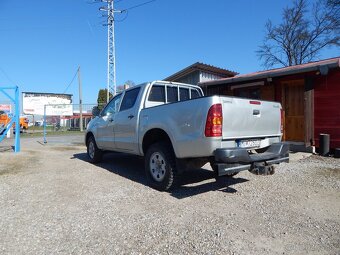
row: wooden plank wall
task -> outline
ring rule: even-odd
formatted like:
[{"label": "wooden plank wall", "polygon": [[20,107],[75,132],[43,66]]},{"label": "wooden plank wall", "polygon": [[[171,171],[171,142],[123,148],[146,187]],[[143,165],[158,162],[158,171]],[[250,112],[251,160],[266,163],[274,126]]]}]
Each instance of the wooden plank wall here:
[{"label": "wooden plank wall", "polygon": [[340,69],[336,69],[329,72],[328,76],[320,76],[315,80],[314,95],[314,137],[317,148],[319,145],[319,133],[325,133],[330,134],[330,144],[331,148],[340,148]]}]

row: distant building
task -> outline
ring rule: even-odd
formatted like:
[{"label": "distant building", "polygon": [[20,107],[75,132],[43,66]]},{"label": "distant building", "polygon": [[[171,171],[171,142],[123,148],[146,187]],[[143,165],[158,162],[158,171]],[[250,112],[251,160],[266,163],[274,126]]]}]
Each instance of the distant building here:
[{"label": "distant building", "polygon": [[224,78],[232,77],[238,74],[238,73],[228,70],[205,64],[197,62],[175,73],[164,79],[166,81],[178,82],[197,85],[198,83],[221,79]]}]

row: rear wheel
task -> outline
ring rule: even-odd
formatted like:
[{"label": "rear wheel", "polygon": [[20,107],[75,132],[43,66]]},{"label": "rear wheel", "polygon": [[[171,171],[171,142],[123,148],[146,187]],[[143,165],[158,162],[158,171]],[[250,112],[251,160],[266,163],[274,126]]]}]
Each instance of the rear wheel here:
[{"label": "rear wheel", "polygon": [[90,136],[87,142],[87,154],[89,158],[91,163],[97,163],[101,161],[103,153],[97,146],[95,140],[93,136]]},{"label": "rear wheel", "polygon": [[147,152],[145,156],[145,170],[148,182],[150,186],[158,190],[162,191],[166,191],[174,187],[177,180],[177,169],[175,157],[174,153],[170,144],[161,142],[163,143],[158,143],[151,145]]}]

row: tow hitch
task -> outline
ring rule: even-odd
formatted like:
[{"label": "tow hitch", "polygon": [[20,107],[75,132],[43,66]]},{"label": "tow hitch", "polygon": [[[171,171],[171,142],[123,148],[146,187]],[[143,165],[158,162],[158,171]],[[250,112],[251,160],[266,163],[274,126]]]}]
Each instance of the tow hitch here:
[{"label": "tow hitch", "polygon": [[267,163],[263,162],[254,162],[251,167],[249,171],[254,174],[257,175],[273,175],[275,172],[274,165],[268,165]]}]

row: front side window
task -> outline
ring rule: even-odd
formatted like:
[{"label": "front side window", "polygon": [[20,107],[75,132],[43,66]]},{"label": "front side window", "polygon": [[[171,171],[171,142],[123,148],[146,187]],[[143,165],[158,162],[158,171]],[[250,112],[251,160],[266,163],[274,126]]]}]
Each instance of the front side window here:
[{"label": "front side window", "polygon": [[104,109],[101,114],[101,116],[104,116],[116,113],[118,110],[121,99],[121,94],[120,94],[116,96],[115,96],[107,105]]},{"label": "front side window", "polygon": [[132,108],[135,104],[137,98],[140,90],[140,87],[127,91],[126,92],[123,99],[120,109],[120,111],[123,111]]}]

